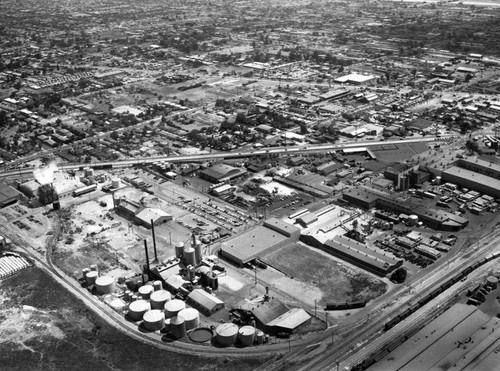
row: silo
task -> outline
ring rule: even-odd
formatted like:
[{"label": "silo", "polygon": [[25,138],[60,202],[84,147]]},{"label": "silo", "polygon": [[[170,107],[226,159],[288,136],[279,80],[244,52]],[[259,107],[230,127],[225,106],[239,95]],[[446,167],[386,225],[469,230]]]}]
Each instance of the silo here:
[{"label": "silo", "polygon": [[259,330],[256,331],[255,339],[257,344],[262,344],[264,341],[265,336],[263,331]]},{"label": "silo", "polygon": [[238,336],[240,341],[243,346],[250,346],[253,344],[255,336],[255,328],[251,326],[244,326],[239,329]]},{"label": "silo", "polygon": [[175,339],[181,339],[185,337],[186,335],[186,329],[185,322],[184,318],[177,316],[173,317],[170,321],[170,326],[172,337]]},{"label": "silo", "polygon": [[196,277],[195,272],[195,271],[194,267],[190,265],[190,266],[187,267],[187,276],[189,281],[194,281]]},{"label": "silo", "polygon": [[89,271],[90,273],[90,268],[86,267],[88,268],[83,268],[82,271],[82,278],[85,279],[86,279],[86,275]]},{"label": "silo", "polygon": [[493,276],[489,276],[488,278],[487,276],[487,286],[492,288],[493,289],[497,289],[498,285],[498,280],[497,278]]},{"label": "silo", "polygon": [[216,273],[212,272],[207,276],[207,286],[211,287],[212,289],[217,290],[218,288],[218,278]]},{"label": "silo", "polygon": [[183,261],[186,267],[190,265],[195,266],[196,262],[195,255],[195,251],[193,248],[189,247],[184,250],[184,254]]},{"label": "silo", "polygon": [[113,277],[109,276],[102,276],[97,278],[95,282],[98,294],[109,294],[115,291],[115,280]]},{"label": "silo", "polygon": [[165,290],[158,290],[160,291],[155,291],[151,293],[150,298],[151,308],[154,309],[163,310],[164,308],[165,303],[171,299],[171,296],[169,292]]},{"label": "silo", "polygon": [[138,300],[131,302],[129,306],[129,310],[128,314],[131,320],[136,321],[137,321],[141,320],[146,312],[151,310],[150,304],[147,301],[143,300]]},{"label": "silo", "polygon": [[238,325],[231,323],[223,323],[216,328],[216,339],[218,343],[223,346],[228,346],[234,344],[237,338],[238,332]]},{"label": "silo", "polygon": [[153,282],[153,285],[154,291],[158,291],[163,289],[162,282],[158,280],[157,280]]},{"label": "silo", "polygon": [[436,176],[435,180],[435,184],[438,185],[442,184],[441,183],[441,176]]},{"label": "silo", "polygon": [[112,181],[112,187],[113,189],[117,189],[120,188],[121,184],[120,178],[114,178]]},{"label": "silo", "polygon": [[94,284],[96,280],[98,277],[98,272],[96,271],[89,271],[86,275],[86,281],[88,285]]},{"label": "silo", "polygon": [[408,217],[408,225],[411,226],[416,226],[418,222],[418,216],[414,214],[413,214]]},{"label": "silo", "polygon": [[176,257],[182,259],[184,254],[184,243],[182,242],[177,242],[175,245],[175,253]]},{"label": "silo", "polygon": [[161,310],[156,309],[152,309],[152,310],[145,312],[143,318],[143,325],[146,330],[151,331],[157,331],[162,329],[164,325],[164,316]]},{"label": "silo", "polygon": [[153,286],[149,285],[144,285],[139,288],[138,293],[141,295],[142,299],[149,299],[151,294],[154,290]]},{"label": "silo", "polygon": [[190,330],[199,326],[200,322],[199,314],[198,310],[197,310],[193,308],[187,308],[183,309],[178,312],[178,316],[184,318],[185,322],[186,330]]},{"label": "silo", "polygon": [[124,291],[124,300],[128,301],[131,300],[132,293],[131,291],[127,289],[127,290]]},{"label": "silo", "polygon": [[172,299],[174,300],[167,301],[164,306],[165,313],[165,317],[168,318],[172,318],[178,315],[179,311],[185,309],[185,302],[181,300],[177,299]]}]

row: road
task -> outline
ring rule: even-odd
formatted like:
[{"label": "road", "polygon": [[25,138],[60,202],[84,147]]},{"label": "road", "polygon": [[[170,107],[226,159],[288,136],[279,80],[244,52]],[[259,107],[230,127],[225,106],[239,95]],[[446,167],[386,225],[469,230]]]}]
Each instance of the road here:
[{"label": "road", "polygon": [[[334,144],[330,144],[306,146],[274,147],[236,152],[222,152],[202,154],[184,155],[166,155],[110,161],[86,163],[61,163],[57,166],[62,170],[78,170],[85,167],[98,168],[107,167],[116,168],[128,167],[140,164],[147,164],[163,162],[183,162],[208,161],[222,159],[233,159],[253,157],[277,154],[292,154],[309,153],[350,149],[367,148],[375,146],[394,144],[429,143],[440,143],[454,138],[453,134],[439,137],[427,137],[412,139],[404,139],[393,141],[363,141]],[[35,167],[26,167],[12,170],[5,170],[0,172],[0,178],[12,176],[19,176],[25,174],[32,173]]]}]

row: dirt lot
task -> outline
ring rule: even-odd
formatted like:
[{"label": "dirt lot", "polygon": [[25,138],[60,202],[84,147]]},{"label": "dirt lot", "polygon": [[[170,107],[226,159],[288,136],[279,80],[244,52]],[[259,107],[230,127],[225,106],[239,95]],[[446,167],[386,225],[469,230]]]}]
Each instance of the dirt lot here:
[{"label": "dirt lot", "polygon": [[329,302],[341,302],[363,300],[371,300],[383,294],[387,289],[387,285],[379,279],[367,274],[360,270],[349,267],[329,258],[329,257],[304,245],[297,243],[274,252],[264,257],[263,260],[292,276],[293,274],[294,281],[315,287],[321,291],[321,298],[318,302],[321,306]]}]

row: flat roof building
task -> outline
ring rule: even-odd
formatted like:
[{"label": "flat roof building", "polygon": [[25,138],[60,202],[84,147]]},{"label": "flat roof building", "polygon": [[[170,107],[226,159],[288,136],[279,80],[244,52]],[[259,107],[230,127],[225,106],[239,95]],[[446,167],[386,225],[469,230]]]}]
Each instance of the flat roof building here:
[{"label": "flat roof building", "polygon": [[220,250],[222,256],[234,263],[241,266],[252,260],[286,245],[292,242],[298,241],[300,234],[300,229],[292,225],[277,219],[270,219],[261,226],[259,226],[239,235],[232,239],[224,242]]},{"label": "flat roof building", "polygon": [[18,191],[11,187],[3,183],[0,183],[0,208],[2,208],[12,204],[16,202],[20,199],[21,195]]},{"label": "flat roof building", "polygon": [[230,180],[246,173],[246,169],[241,168],[237,168],[226,164],[216,164],[211,167],[200,171],[199,174],[200,178],[207,180],[214,183],[218,183]]}]

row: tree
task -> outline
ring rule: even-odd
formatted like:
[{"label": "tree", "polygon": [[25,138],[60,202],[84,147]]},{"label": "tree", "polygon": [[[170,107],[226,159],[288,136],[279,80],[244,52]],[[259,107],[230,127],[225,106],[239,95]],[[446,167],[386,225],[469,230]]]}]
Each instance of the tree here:
[{"label": "tree", "polygon": [[400,284],[404,282],[407,276],[407,271],[404,267],[400,267],[393,272],[390,278],[390,279],[392,282]]}]

